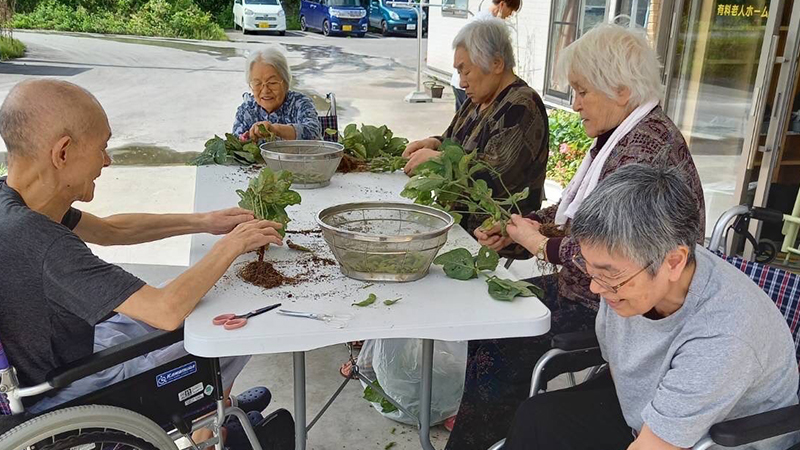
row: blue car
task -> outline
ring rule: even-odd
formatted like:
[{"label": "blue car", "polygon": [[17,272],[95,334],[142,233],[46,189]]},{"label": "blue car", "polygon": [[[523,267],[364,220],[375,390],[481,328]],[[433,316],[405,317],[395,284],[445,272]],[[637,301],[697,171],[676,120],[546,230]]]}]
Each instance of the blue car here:
[{"label": "blue car", "polygon": [[[417,17],[416,10],[414,9],[391,6],[386,2],[394,1],[392,0],[370,0],[369,17],[369,26],[380,29],[383,35],[386,36],[393,34],[402,34],[417,35]],[[427,31],[427,14],[423,9],[423,36]],[[395,1],[408,1],[406,0],[394,0]]]},{"label": "blue car", "polygon": [[315,29],[320,30],[326,36],[334,34],[355,35],[362,38],[367,31],[369,25],[366,11],[361,5],[360,0],[301,0],[300,21],[301,30]]}]

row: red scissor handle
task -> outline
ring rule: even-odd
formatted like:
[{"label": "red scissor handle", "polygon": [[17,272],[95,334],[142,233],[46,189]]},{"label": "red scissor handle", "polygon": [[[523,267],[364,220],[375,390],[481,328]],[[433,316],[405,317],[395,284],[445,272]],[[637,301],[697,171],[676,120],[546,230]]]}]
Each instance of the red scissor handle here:
[{"label": "red scissor handle", "polygon": [[236,318],[236,315],[232,314],[223,314],[216,317],[211,321],[215,325],[225,325],[227,322]]},{"label": "red scissor handle", "polygon": [[229,330],[237,329],[242,327],[246,325],[247,321],[247,319],[241,318],[233,318],[235,319],[228,320],[224,325],[224,329]]}]

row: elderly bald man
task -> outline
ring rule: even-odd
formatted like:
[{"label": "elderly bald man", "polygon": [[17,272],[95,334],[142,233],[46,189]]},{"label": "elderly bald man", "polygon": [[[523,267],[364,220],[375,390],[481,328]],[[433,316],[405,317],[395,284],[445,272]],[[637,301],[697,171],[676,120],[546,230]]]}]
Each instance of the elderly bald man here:
[{"label": "elderly bald man", "polygon": [[[101,218],[71,207],[75,201],[92,201],[97,177],[112,162],[106,150],[111,134],[107,116],[95,97],[76,85],[62,81],[34,80],[16,84],[0,108],[0,133],[8,150],[8,177],[0,179],[0,308],[0,328],[6,353],[16,367],[23,386],[42,383],[50,370],[108,346],[157,330],[175,330],[239,255],[269,244],[282,245],[278,223],[256,220],[250,212],[238,208],[199,214],[127,214]],[[163,287],[153,287],[119,267],[100,260],[85,244],[125,245],[149,242],[189,233],[225,234],[200,262]],[[138,359],[94,377],[86,378],[53,395],[25,405],[32,412],[39,412],[178,357],[184,352],[181,344]],[[228,391],[247,357],[223,360],[223,383]],[[122,313],[105,320],[113,312]]]}]

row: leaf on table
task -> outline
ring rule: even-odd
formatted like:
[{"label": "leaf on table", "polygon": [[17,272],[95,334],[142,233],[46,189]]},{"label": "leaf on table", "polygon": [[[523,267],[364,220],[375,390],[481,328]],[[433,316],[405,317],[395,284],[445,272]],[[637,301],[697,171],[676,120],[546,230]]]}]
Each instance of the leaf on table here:
[{"label": "leaf on table", "polygon": [[365,307],[371,305],[377,301],[377,297],[374,293],[370,293],[366,299],[360,302],[356,303],[352,303],[351,307],[352,306]]},{"label": "leaf on table", "polygon": [[393,305],[402,299],[403,298],[395,298],[397,299],[387,300],[383,301],[384,305],[390,306]]},{"label": "leaf on table", "polygon": [[479,251],[475,258],[475,264],[476,268],[480,271],[492,271],[496,270],[500,257],[498,253],[494,250],[486,246],[482,246]]},{"label": "leaf on table", "polygon": [[535,296],[543,297],[543,290],[532,284],[521,280],[515,281],[492,276],[487,279],[488,289],[490,296],[497,300],[504,301],[512,301],[516,296],[526,297]]},{"label": "leaf on table", "polygon": [[476,270],[472,254],[466,248],[457,248],[436,257],[432,263],[443,266],[444,271],[448,277],[460,280],[468,280],[477,276],[477,270]]},{"label": "leaf on table", "polygon": [[384,450],[389,450],[396,446],[397,445],[396,442],[389,442],[384,448]]}]

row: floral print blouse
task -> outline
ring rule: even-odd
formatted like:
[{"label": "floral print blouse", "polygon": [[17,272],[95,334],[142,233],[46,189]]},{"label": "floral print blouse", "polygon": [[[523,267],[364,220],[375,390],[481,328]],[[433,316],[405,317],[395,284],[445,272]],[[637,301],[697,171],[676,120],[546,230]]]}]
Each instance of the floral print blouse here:
[{"label": "floral print blouse", "polygon": [[284,102],[276,111],[269,113],[257,103],[253,95],[249,93],[243,94],[243,102],[237,109],[232,133],[239,136],[250,130],[255,123],[265,121],[276,124],[291,125],[295,128],[297,140],[321,140],[322,132],[316,109],[311,98],[306,95],[290,90],[286,95]]}]

